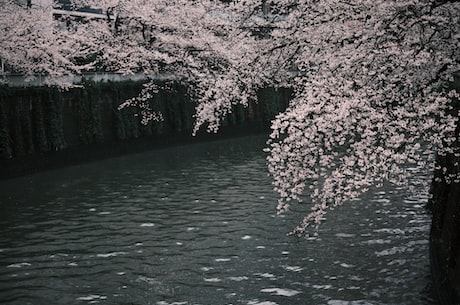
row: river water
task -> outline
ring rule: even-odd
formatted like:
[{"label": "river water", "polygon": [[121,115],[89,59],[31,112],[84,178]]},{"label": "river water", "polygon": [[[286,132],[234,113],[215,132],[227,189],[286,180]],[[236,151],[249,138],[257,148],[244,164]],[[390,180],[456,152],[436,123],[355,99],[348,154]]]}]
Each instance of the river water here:
[{"label": "river water", "polygon": [[260,136],[242,138],[171,148],[65,168],[0,182],[0,304],[32,305],[75,304],[204,304],[208,305],[231,304],[264,305],[326,304],[331,305],[395,304],[414,305],[432,304],[428,254],[428,236],[430,220],[424,209],[426,197],[406,198],[404,188],[387,187],[371,191],[358,200],[331,211],[315,236],[301,238],[286,235],[300,220],[308,204],[299,205],[290,213],[281,217],[275,215],[276,195],[272,190],[262,150],[265,138]]}]

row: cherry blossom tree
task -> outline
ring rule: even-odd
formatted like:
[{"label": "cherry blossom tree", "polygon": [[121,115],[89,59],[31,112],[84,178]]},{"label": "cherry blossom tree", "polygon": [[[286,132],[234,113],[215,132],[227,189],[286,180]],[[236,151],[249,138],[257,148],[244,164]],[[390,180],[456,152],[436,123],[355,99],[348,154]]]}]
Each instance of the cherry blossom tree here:
[{"label": "cherry blossom tree", "polygon": [[[73,5],[77,8],[86,6],[99,9],[104,17],[82,20],[65,17],[58,20],[27,10],[3,14],[1,21],[13,14],[31,26],[11,26],[11,19],[4,24],[9,27],[1,41],[0,57],[25,74],[44,73],[51,76],[100,69],[107,71],[127,73],[143,73],[152,77],[137,98],[128,101],[122,106],[133,105],[140,107],[145,121],[161,119],[161,115],[150,111],[148,102],[158,89],[155,77],[164,76],[186,84],[196,104],[194,133],[201,128],[216,132],[224,115],[230,113],[234,104],[247,105],[256,95],[257,89],[268,86],[293,88],[294,95],[287,109],[273,120],[267,150],[268,168],[272,176],[275,189],[279,194],[278,211],[282,213],[288,210],[291,203],[310,197],[314,205],[294,232],[303,233],[310,225],[319,223],[328,209],[358,196],[372,186],[379,186],[386,182],[404,185],[411,176],[410,167],[421,166],[433,170],[433,153],[455,153],[457,113],[452,104],[459,95],[446,87],[459,67],[460,51],[460,1],[444,0],[283,0],[264,1],[256,0],[213,1],[208,0],[74,0]],[[44,18],[51,29],[32,24],[33,18]],[[19,48],[41,50],[39,55],[16,52]],[[47,37],[52,35],[31,47],[30,37]],[[66,31],[66,40],[59,37],[57,27]],[[11,1],[1,0],[2,8],[12,5]],[[9,43],[15,39],[20,42],[17,47]],[[454,175],[448,179],[459,179]]]},{"label": "cherry blossom tree", "polygon": [[71,26],[65,26],[52,17],[52,2],[40,1],[33,4],[19,1],[7,0],[0,0],[0,58],[3,64],[8,66],[11,71],[22,74],[30,81],[39,75],[45,76],[45,84],[66,87],[72,86],[69,76],[91,70],[95,63],[87,60],[94,52],[93,42],[85,37],[83,27]]},{"label": "cherry blossom tree", "polygon": [[286,64],[293,64],[299,72],[293,82],[297,93],[287,109],[273,121],[268,160],[276,189],[280,195],[278,210],[282,212],[288,209],[291,200],[301,200],[306,188],[315,204],[295,232],[303,232],[310,225],[319,222],[329,208],[355,197],[374,185],[380,185],[386,181],[398,184],[407,184],[411,172],[407,169],[412,165],[433,169],[433,158],[426,160],[425,155],[435,151],[439,153],[453,152],[455,140],[455,129],[458,113],[452,112],[452,99],[458,98],[457,93],[442,88],[452,80],[453,73],[459,70],[459,29],[460,3],[456,1],[305,1],[293,10],[272,36],[278,39],[275,47],[282,46],[295,51],[295,55],[285,59]]}]

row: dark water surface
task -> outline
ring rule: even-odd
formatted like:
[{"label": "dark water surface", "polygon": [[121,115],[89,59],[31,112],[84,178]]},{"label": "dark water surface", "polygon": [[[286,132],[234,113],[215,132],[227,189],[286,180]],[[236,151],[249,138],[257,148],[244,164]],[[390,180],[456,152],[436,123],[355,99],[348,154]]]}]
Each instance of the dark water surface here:
[{"label": "dark water surface", "polygon": [[301,210],[309,207],[305,204],[283,217],[275,216],[276,197],[268,177],[263,153],[264,137],[257,136],[172,148],[97,162],[0,182],[0,304],[28,305],[81,304],[204,304],[208,305],[231,304],[263,305],[306,304],[347,305],[380,304],[431,305],[428,254],[429,218],[424,209],[426,198],[405,198],[405,188],[385,188],[370,192],[361,199],[331,212],[315,237],[297,238],[285,235],[301,218]]}]

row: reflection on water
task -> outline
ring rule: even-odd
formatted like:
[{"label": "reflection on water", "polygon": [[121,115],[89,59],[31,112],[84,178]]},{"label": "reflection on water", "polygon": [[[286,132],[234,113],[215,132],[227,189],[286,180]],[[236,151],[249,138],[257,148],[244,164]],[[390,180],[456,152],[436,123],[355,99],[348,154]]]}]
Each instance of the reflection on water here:
[{"label": "reflection on water", "polygon": [[309,205],[299,205],[291,214],[275,217],[276,194],[272,192],[262,150],[264,137],[248,137],[238,139],[167,149],[47,172],[0,183],[2,211],[0,218],[0,304],[30,304],[237,304],[260,305],[306,304],[351,305],[374,304],[433,304],[429,291],[428,242],[429,219],[423,208],[426,198],[404,198],[405,190],[388,187],[368,194],[361,199],[340,208],[329,214],[318,235],[300,239],[285,235],[301,218],[301,214]]}]

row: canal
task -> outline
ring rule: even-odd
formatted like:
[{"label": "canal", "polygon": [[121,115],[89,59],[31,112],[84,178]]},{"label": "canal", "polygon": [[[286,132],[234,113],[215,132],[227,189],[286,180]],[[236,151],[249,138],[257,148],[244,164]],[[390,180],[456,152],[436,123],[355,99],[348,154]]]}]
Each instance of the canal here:
[{"label": "canal", "polygon": [[[361,198],[331,211],[317,233],[303,239],[286,235],[301,219],[302,213],[308,209],[308,203],[297,205],[291,213],[275,216],[276,197],[266,168],[263,135],[163,149],[54,170],[0,182],[0,304],[22,305],[85,304],[159,304],[204,304],[290,305],[303,304],[352,305],[379,304],[432,305],[428,252],[429,217],[424,208],[427,197],[408,197],[405,187],[386,187],[370,191]],[[429,179],[429,173],[419,172],[420,178]]]}]

